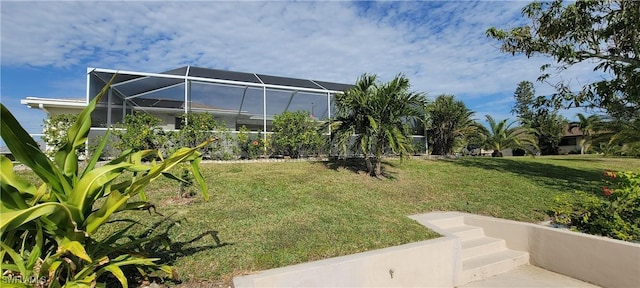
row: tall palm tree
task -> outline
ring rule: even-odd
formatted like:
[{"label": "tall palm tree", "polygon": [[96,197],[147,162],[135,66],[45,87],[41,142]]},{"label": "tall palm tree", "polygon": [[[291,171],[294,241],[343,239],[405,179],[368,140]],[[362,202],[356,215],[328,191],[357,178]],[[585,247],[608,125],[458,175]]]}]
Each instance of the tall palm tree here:
[{"label": "tall palm tree", "polygon": [[485,147],[493,150],[492,157],[501,157],[503,156],[501,151],[508,148],[518,148],[530,151],[532,147],[537,149],[537,143],[532,131],[528,128],[517,126],[513,126],[516,122],[507,123],[509,119],[505,119],[497,122],[490,115],[486,115],[487,122],[489,123],[489,130],[485,129]]},{"label": "tall palm tree", "polygon": [[429,129],[429,135],[433,142],[433,150],[432,154],[439,155],[452,155],[456,143],[468,136],[472,135],[478,131],[478,124],[472,118],[474,112],[467,108],[463,102],[455,100],[454,95],[440,95],[432,103],[427,106],[426,112],[427,114],[425,126]]},{"label": "tall palm tree", "polygon": [[595,134],[602,126],[602,119],[599,115],[594,115],[586,116],[579,112],[577,115],[579,121],[575,123],[571,123],[569,126],[569,131],[578,128],[582,133],[582,138],[579,143],[581,150],[581,154],[586,153],[590,147],[594,138]]},{"label": "tall palm tree", "polygon": [[[331,137],[342,149],[346,153],[349,148],[361,151],[365,156],[365,161],[370,174],[377,177],[382,175],[381,160],[385,150],[389,149],[402,157],[408,156],[412,149],[412,144],[407,123],[415,118],[420,117],[426,102],[424,95],[420,93],[409,92],[409,80],[403,75],[399,75],[389,82],[385,83],[377,83],[377,76],[364,74],[352,89],[348,90],[343,94],[336,95],[335,101],[336,109],[336,117],[328,122],[332,132]],[[355,138],[352,147],[348,147],[353,135]]]}]

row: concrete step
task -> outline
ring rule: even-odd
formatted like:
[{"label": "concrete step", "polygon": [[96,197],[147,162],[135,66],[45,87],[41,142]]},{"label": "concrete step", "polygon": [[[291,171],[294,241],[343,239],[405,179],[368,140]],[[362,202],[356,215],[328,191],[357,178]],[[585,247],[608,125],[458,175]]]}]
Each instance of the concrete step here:
[{"label": "concrete step", "polygon": [[461,243],[462,253],[462,261],[472,258],[489,254],[501,251],[506,249],[506,244],[505,240],[496,238],[488,237],[482,237],[478,238],[474,238],[462,241]]},{"label": "concrete step", "polygon": [[463,285],[470,282],[480,280],[513,270],[521,266],[529,263],[529,253],[507,249],[505,240],[485,236],[483,228],[464,224],[464,215],[445,212],[437,212],[424,215],[416,215],[413,219],[435,231],[444,235],[459,237],[461,246],[460,257],[462,266],[462,270],[459,276],[457,285]]},{"label": "concrete step", "polygon": [[462,261],[462,273],[459,285],[463,285],[470,282],[483,279],[516,269],[518,267],[529,263],[529,254],[525,252],[506,249],[501,251],[470,258]]},{"label": "concrete step", "polygon": [[484,237],[484,233],[483,228],[469,225],[460,225],[446,228],[441,230],[446,234],[450,234],[454,235],[458,237],[462,240],[465,240],[477,238]]},{"label": "concrete step", "polygon": [[437,226],[439,228],[444,229],[464,225],[464,218],[461,216],[455,216],[444,214],[435,214],[426,221],[428,221],[433,225]]}]

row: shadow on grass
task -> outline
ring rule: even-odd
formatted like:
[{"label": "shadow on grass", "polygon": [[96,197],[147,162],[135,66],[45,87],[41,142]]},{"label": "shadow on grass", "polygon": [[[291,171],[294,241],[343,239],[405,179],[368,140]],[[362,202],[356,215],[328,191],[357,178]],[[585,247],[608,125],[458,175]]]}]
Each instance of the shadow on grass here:
[{"label": "shadow on grass", "polygon": [[581,158],[573,157],[575,158],[569,157],[564,157],[562,158],[546,158],[547,160],[554,161],[564,161],[583,162],[603,162],[603,159],[597,158]]},{"label": "shadow on grass", "polygon": [[[510,177],[510,174],[535,180],[539,184],[556,189],[562,192],[571,192],[579,190],[599,195],[601,194],[602,180],[602,170],[597,168],[587,169],[578,169],[570,167],[538,162],[524,161],[520,161],[515,159],[501,158],[475,157],[468,157],[464,158],[451,160],[445,160],[457,165],[468,167],[479,168],[487,170],[493,170],[505,173],[504,177]],[[589,159],[575,159],[578,160],[591,160]],[[573,159],[566,159],[572,162]]]},{"label": "shadow on grass", "polygon": [[[229,245],[233,245],[232,243],[222,242],[218,235],[218,231],[212,230],[204,232],[196,236],[189,240],[181,241],[171,241],[170,234],[171,230],[181,229],[181,220],[173,220],[168,217],[159,222],[154,223],[152,228],[146,233],[150,236],[157,237],[160,239],[164,239],[168,242],[156,241],[150,242],[143,248],[155,257],[161,258],[161,262],[171,265],[179,258],[188,257],[196,253],[207,250],[218,248]],[[154,231],[156,227],[161,227],[165,226],[162,232]],[[192,245],[202,240],[204,245]],[[168,248],[165,244],[169,244]]]},{"label": "shadow on grass", "polygon": [[[356,174],[365,173],[363,174],[368,174],[369,172],[364,159],[362,158],[347,158],[345,159],[329,159],[331,160],[321,162],[326,167],[332,170],[336,171],[342,168]],[[386,161],[382,161],[382,166],[381,168],[382,176],[387,179],[396,179],[396,173],[389,171],[385,167],[397,167],[393,163]]]},{"label": "shadow on grass", "polygon": [[[178,259],[191,256],[202,251],[218,248],[234,244],[221,241],[218,234],[218,231],[212,230],[204,232],[196,236],[189,240],[181,241],[172,241],[170,233],[181,230],[181,220],[177,220],[171,219],[171,216],[163,216],[161,220],[157,221],[149,226],[150,228],[142,232],[135,235],[127,236],[131,240],[147,238],[152,240],[128,253],[135,252],[150,258],[160,258],[155,263],[163,265],[173,266]],[[130,266],[126,266],[122,269],[131,281],[139,284],[145,281],[163,282],[166,280],[172,283],[177,284],[183,283],[176,272],[173,276],[176,279],[165,279],[163,275],[150,275],[149,279],[144,279],[136,268]],[[121,287],[120,283],[109,273],[102,274],[108,283],[107,287]],[[125,222],[132,222],[132,220],[115,220],[114,222],[124,221]]]}]

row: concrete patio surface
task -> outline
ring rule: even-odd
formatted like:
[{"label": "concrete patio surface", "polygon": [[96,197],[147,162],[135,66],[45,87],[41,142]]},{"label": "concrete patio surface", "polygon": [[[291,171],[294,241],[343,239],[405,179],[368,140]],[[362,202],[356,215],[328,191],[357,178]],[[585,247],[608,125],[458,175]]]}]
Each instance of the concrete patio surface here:
[{"label": "concrete patio surface", "polygon": [[485,279],[476,281],[459,286],[461,288],[503,287],[586,287],[590,288],[595,287],[601,287],[553,272],[531,265],[524,265],[514,270]]}]

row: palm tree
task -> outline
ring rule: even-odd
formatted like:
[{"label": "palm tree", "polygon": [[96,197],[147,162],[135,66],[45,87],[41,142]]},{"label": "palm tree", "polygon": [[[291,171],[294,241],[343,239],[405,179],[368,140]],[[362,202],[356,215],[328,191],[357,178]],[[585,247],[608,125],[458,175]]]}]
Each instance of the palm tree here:
[{"label": "palm tree", "polygon": [[531,129],[536,136],[539,150],[542,155],[555,155],[559,154],[559,145],[566,131],[568,124],[567,119],[555,112],[550,113],[544,113],[537,118],[534,122],[524,126]]},{"label": "palm tree", "polygon": [[640,119],[623,120],[614,118],[609,121],[603,121],[602,124],[601,129],[607,131],[606,133],[599,133],[594,141],[603,140],[608,140],[606,145],[613,147],[619,147],[621,151],[615,151],[618,153],[609,153],[609,154],[623,154],[636,157],[640,156],[640,130]]},{"label": "palm tree", "polygon": [[439,95],[435,101],[427,106],[427,119],[425,125],[429,130],[429,135],[433,142],[433,150],[432,154],[441,155],[451,155],[456,144],[467,137],[472,135],[478,131],[479,125],[472,118],[474,112],[468,109],[462,101],[455,100],[453,95]]},{"label": "palm tree", "polygon": [[492,157],[501,157],[503,156],[501,151],[508,148],[518,148],[526,150],[531,150],[530,147],[537,148],[536,140],[531,129],[519,126],[511,127],[516,123],[515,121],[507,124],[508,118],[497,122],[489,115],[485,115],[490,129],[484,129],[485,137],[485,147],[493,150]]},{"label": "palm tree", "polygon": [[582,138],[579,143],[581,150],[581,154],[586,153],[590,147],[592,143],[593,138],[598,129],[602,126],[602,119],[599,115],[594,115],[586,116],[581,113],[578,113],[577,116],[579,120],[577,123],[571,123],[569,126],[569,131],[578,128],[582,133]]},{"label": "palm tree", "polygon": [[408,156],[412,149],[410,133],[407,123],[417,117],[421,117],[421,112],[426,104],[425,96],[421,93],[409,92],[409,80],[401,74],[389,82],[382,84],[377,82],[377,76],[363,74],[354,87],[343,94],[336,95],[335,101],[336,109],[336,117],[328,122],[332,132],[331,137],[342,149],[346,154],[351,138],[356,136],[351,149],[358,150],[364,154],[368,172],[373,176],[378,177],[382,175],[381,159],[384,153],[388,149],[402,157]]}]

